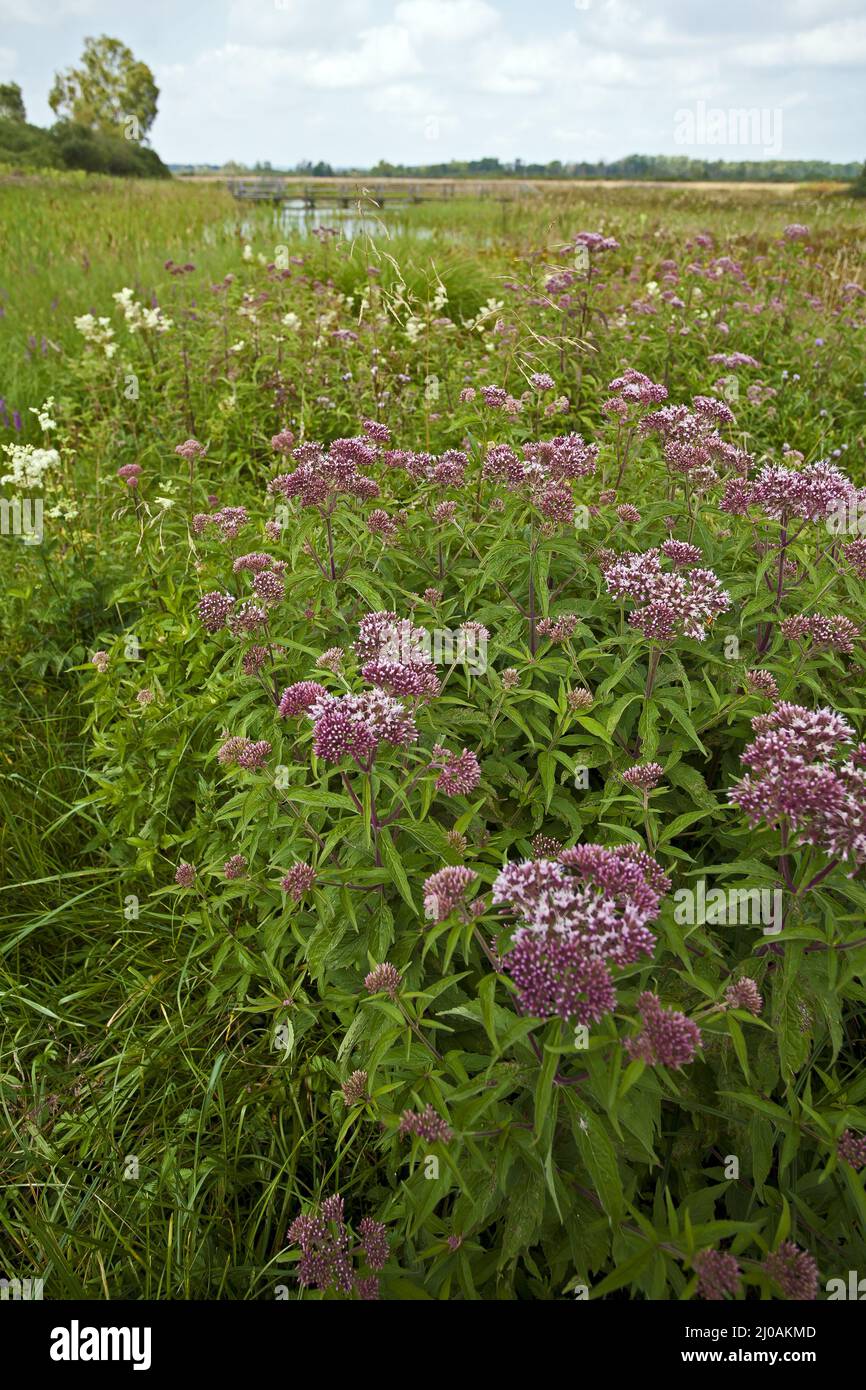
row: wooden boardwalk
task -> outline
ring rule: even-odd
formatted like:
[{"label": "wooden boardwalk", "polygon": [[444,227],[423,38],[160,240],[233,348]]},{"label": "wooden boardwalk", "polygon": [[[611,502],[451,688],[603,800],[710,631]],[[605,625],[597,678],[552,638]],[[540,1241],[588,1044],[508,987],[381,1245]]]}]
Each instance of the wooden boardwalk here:
[{"label": "wooden boardwalk", "polygon": [[478,197],[503,201],[511,201],[527,191],[525,185],[516,181],[509,190],[493,182],[430,180],[413,181],[398,179],[370,182],[352,179],[321,178],[311,182],[285,177],[260,177],[246,176],[230,178],[226,181],[229,190],[237,200],[278,204],[288,201],[302,202],[305,208],[330,207],[344,208],[402,206],[421,203],[450,201],[457,197]]}]

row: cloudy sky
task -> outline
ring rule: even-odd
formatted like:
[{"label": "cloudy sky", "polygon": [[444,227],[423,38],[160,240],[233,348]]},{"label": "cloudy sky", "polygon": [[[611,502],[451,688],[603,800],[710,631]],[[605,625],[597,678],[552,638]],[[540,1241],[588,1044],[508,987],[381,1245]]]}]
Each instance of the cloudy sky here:
[{"label": "cloudy sky", "polygon": [[[151,143],[170,162],[270,161],[279,166],[305,158],[361,167],[379,160],[425,162],[490,155],[528,160],[612,159],[632,152],[693,154],[727,158],[824,158],[842,161],[866,158],[866,0],[550,0],[0,0],[0,79],[20,82],[31,121],[49,123],[47,95],[55,71],[77,61],[85,36],[106,33],[124,40],[153,69],[162,95]],[[757,114],[748,122],[728,114],[745,108]]]}]

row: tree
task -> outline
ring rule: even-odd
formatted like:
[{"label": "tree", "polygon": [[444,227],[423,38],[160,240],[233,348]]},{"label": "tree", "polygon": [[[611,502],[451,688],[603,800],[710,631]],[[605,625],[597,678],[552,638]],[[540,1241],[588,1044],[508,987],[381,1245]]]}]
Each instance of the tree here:
[{"label": "tree", "polygon": [[149,66],[135,59],[131,50],[119,40],[103,35],[98,39],[86,38],[81,67],[56,74],[54,85],[49,95],[49,104],[54,112],[92,130],[138,139],[144,137],[156,118],[159,92]]},{"label": "tree", "polygon": [[26,122],[26,113],[20,85],[14,82],[0,84],[0,118],[21,122]]}]

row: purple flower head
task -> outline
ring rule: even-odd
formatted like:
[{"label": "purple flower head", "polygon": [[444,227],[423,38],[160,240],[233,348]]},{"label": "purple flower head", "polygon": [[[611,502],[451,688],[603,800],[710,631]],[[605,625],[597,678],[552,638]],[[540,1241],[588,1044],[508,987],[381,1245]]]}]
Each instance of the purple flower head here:
[{"label": "purple flower head", "polygon": [[645,992],[638,998],[638,1007],[642,1020],[642,1028],[637,1037],[626,1039],[624,1045],[629,1055],[650,1065],[662,1065],[677,1068],[691,1062],[701,1042],[700,1029],[680,1011],[664,1009],[657,996],[650,992]]},{"label": "purple flower head", "polygon": [[642,791],[649,791],[656,787],[664,774],[664,769],[658,763],[651,762],[644,764],[637,764],[629,768],[622,773],[622,780],[629,786]]},{"label": "purple flower head", "polygon": [[433,755],[441,769],[436,781],[436,788],[448,795],[467,795],[478,786],[481,776],[480,764],[474,752],[466,748],[458,755],[439,745],[435,745]]},{"label": "purple flower head", "polygon": [[736,1297],[740,1291],[741,1271],[737,1260],[730,1253],[709,1249],[697,1253],[693,1258],[692,1265],[698,1277],[697,1293],[701,1299],[716,1301],[723,1300],[727,1296]]},{"label": "purple flower head", "polygon": [[224,865],[224,874],[227,879],[231,880],[235,880],[244,876],[248,866],[245,856],[238,854],[229,858]]},{"label": "purple flower head", "polygon": [[455,909],[464,905],[466,892],[477,876],[475,872],[463,866],[446,866],[427,878],[424,884],[424,908],[426,917],[437,922],[445,920]]},{"label": "purple flower head", "polygon": [[747,975],[742,977],[728,985],[725,991],[725,1003],[732,1008],[737,1008],[756,1016],[761,1014],[763,1007],[763,999],[754,980]]},{"label": "purple flower head", "polygon": [[395,998],[399,987],[402,982],[402,978],[398,970],[388,962],[377,965],[367,975],[364,980],[365,986],[369,993],[374,994],[383,992],[388,994],[391,999]]},{"label": "purple flower head", "polygon": [[183,443],[175,446],[175,453],[179,455],[191,463],[206,453],[206,448],[196,440],[192,438],[187,440]]},{"label": "purple flower head", "polygon": [[226,625],[227,620],[235,604],[235,600],[232,596],[215,591],[204,594],[198,604],[197,611],[203,625],[208,632],[216,632]]},{"label": "purple flower head", "polygon": [[316,880],[317,875],[315,869],[308,865],[300,862],[294,865],[281,880],[281,888],[293,901],[298,902],[311,890]]},{"label": "purple flower head", "polygon": [[691,568],[684,574],[662,571],[658,549],[654,548],[645,552],[621,556],[604,569],[604,578],[609,593],[618,600],[631,600],[639,606],[629,615],[629,623],[640,630],[649,641],[669,642],[680,633],[694,640],[705,641],[707,625],[730,606],[730,595],[722,589],[717,576],[710,569]]},{"label": "purple flower head", "polygon": [[801,1249],[791,1240],[782,1243],[776,1252],[767,1256],[763,1263],[764,1270],[777,1285],[785,1298],[796,1301],[813,1301],[817,1299],[818,1277],[817,1264],[811,1255]]},{"label": "purple flower head", "polygon": [[750,825],[787,826],[800,844],[812,844],[831,858],[860,864],[866,857],[866,772],[857,747],[852,748],[854,732],[847,720],[826,706],[815,710],[781,701],[768,714],[755,717],[751,724],[757,736],[743,751],[742,760],[749,772],[730,789],[729,799],[744,812]]},{"label": "purple flower head", "polygon": [[284,718],[295,716],[305,712],[318,700],[328,695],[324,686],[315,681],[302,681],[294,684],[284,689],[277,710],[279,717]]},{"label": "purple flower head", "polygon": [[446,1121],[440,1117],[433,1107],[428,1104],[422,1112],[407,1110],[401,1114],[398,1132],[401,1136],[415,1135],[429,1143],[439,1142],[448,1143],[452,1137],[452,1132]]}]

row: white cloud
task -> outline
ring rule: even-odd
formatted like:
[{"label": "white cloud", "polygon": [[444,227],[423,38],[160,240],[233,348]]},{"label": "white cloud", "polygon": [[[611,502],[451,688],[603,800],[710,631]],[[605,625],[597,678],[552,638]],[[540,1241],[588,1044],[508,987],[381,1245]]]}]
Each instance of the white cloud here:
[{"label": "white cloud", "polygon": [[498,11],[484,0],[400,0],[396,7],[395,17],[412,35],[425,40],[452,42],[466,42],[492,30],[498,25],[500,18]]},{"label": "white cloud", "polygon": [[12,24],[44,25],[55,24],[63,18],[89,15],[96,6],[96,0],[0,0],[0,21]]},{"label": "white cloud", "polygon": [[366,87],[378,83],[411,76],[422,71],[422,67],[412,47],[408,30],[398,25],[386,25],[363,31],[357,48],[327,53],[314,53],[301,67],[297,77],[305,84],[312,87],[333,89]]},{"label": "white cloud", "polygon": [[835,22],[792,35],[780,35],[766,40],[738,45],[735,51],[735,60],[758,68],[821,67],[849,67],[866,62],[866,19],[854,19]]}]

